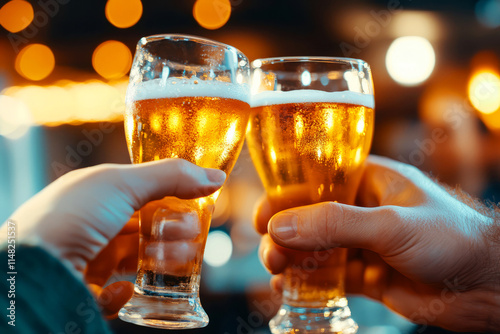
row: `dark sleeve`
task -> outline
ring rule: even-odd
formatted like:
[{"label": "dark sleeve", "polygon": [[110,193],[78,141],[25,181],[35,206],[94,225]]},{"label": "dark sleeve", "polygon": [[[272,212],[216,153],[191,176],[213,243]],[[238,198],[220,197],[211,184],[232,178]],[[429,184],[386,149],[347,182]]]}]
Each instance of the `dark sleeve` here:
[{"label": "dark sleeve", "polygon": [[84,284],[79,280],[57,259],[43,249],[38,247],[24,246],[17,244],[15,251],[15,266],[9,268],[7,247],[0,249],[0,258],[3,277],[0,282],[0,333],[8,333],[79,334],[90,333],[94,334],[111,333],[98,308],[94,299]]}]

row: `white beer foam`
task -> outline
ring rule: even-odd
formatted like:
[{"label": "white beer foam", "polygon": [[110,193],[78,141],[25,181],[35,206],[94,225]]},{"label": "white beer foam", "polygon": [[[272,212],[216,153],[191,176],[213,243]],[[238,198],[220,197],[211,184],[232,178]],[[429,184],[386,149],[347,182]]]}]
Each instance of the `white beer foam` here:
[{"label": "white beer foam", "polygon": [[251,106],[254,107],[283,104],[296,103],[303,103],[326,102],[351,104],[360,105],[373,109],[375,104],[373,95],[365,94],[349,91],[329,92],[307,89],[299,89],[301,90],[285,91],[263,91],[252,96],[251,101]]},{"label": "white beer foam", "polygon": [[155,79],[130,85],[127,91],[127,102],[131,102],[140,100],[164,98],[191,97],[216,97],[239,100],[248,103],[249,99],[249,86],[246,84],[240,84],[217,81],[216,80],[210,81],[192,78],[190,79],[170,78],[166,80],[162,79]]}]

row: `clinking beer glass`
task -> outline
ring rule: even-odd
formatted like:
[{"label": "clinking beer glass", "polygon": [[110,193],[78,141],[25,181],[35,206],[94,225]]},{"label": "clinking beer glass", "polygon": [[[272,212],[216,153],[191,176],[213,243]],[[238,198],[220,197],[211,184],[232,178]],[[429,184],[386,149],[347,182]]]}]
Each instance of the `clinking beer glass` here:
[{"label": "clinking beer glass", "polygon": [[[370,68],[365,61],[345,58],[287,57],[281,58],[258,59],[252,62],[252,112],[247,133],[247,141],[252,159],[265,188],[274,213],[285,209],[327,201],[353,204],[363,168],[363,162],[368,155],[372,139],[374,118],[374,95]],[[290,265],[284,270],[283,303],[277,315],[270,322],[271,333],[355,333],[358,327],[351,317],[344,291],[346,248],[311,252],[289,251]]]},{"label": "clinking beer glass", "polygon": [[[247,58],[236,49],[230,46],[198,37],[179,35],[159,35],[142,38],[139,42],[132,67],[126,100],[125,129],[129,151],[133,164],[168,158],[181,158],[203,167],[221,169],[229,175],[236,161],[243,144],[249,115],[249,88],[250,66]],[[133,298],[118,312],[122,320],[141,325],[174,329],[205,327],[208,323],[208,317],[200,304],[198,292],[202,259],[214,204],[220,191],[209,196],[191,200],[181,200],[172,196],[148,204],[140,210],[140,237],[138,270]]]}]

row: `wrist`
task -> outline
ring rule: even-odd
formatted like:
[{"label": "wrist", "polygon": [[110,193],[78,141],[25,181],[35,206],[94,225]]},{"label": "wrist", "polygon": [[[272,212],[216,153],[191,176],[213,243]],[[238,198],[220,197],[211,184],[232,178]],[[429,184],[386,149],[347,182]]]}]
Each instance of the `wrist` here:
[{"label": "wrist", "polygon": [[[20,244],[24,245],[42,248],[44,250],[58,260],[79,280],[83,281],[83,266],[74,265],[77,261],[75,261],[67,250],[66,251],[57,245],[55,245],[44,239],[38,235],[30,234],[20,240]],[[78,269],[80,266],[82,269]]]},{"label": "wrist", "polygon": [[24,245],[37,247],[41,248],[58,260],[78,279],[83,280],[83,274],[86,264],[85,258],[82,255],[80,244],[84,242],[83,237],[79,237],[79,227],[68,223],[61,223],[60,217],[51,213],[46,214],[42,214],[36,219],[29,217],[24,213],[21,215],[18,213],[12,216],[15,221],[20,222],[19,226],[23,226],[18,233],[19,237],[19,242]]}]

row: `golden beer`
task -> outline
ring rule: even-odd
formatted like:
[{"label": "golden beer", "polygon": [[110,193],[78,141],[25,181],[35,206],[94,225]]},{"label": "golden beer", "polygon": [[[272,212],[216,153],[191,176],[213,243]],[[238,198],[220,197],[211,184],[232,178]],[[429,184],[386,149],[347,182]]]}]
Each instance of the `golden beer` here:
[{"label": "golden beer", "polygon": [[[373,132],[374,114],[372,103],[356,104],[356,96],[352,96],[350,101],[348,92],[343,94],[341,102],[328,102],[337,99],[335,93],[319,92],[311,97],[309,103],[307,96],[312,94],[310,90],[297,91],[290,92],[268,92],[277,94],[275,99],[267,100],[266,105],[260,105],[258,100],[254,105],[247,133],[247,140],[251,156],[268,195],[274,212],[294,207],[329,201],[353,204],[362,171],[362,164],[369,152]],[[346,249],[332,249],[325,251],[319,251],[322,241],[318,239],[318,251],[308,252],[290,251],[294,262],[286,269],[283,295],[285,304],[295,307],[306,307],[343,306]],[[317,99],[324,102],[311,102]],[[302,95],[306,98],[298,98]]]},{"label": "golden beer", "polygon": [[[250,112],[250,63],[243,53],[231,46],[196,36],[172,34],[164,34],[144,37],[139,40],[130,73],[130,78],[126,96],[125,131],[130,156],[133,163],[143,163],[155,160],[174,158],[184,159],[201,167],[222,169],[229,176],[241,149]],[[169,197],[149,203],[140,210],[139,218],[140,230],[138,271],[133,296],[119,311],[119,319],[139,325],[172,329],[202,328],[208,324],[209,319],[200,302],[199,291],[201,266],[213,208],[219,191],[211,195],[191,200],[182,200],[175,197]]]},{"label": "golden beer", "polygon": [[168,158],[181,158],[203,167],[220,169],[229,174],[235,163],[242,145],[249,116],[249,103],[234,99],[217,97],[189,97],[159,98],[134,101],[129,108],[125,117],[126,127],[126,136],[130,149],[133,163],[139,163]]},{"label": "golden beer", "polygon": [[[248,103],[234,98],[203,96],[185,96],[183,97],[164,97],[135,100],[128,104],[125,119],[126,136],[133,163],[139,163],[168,158],[182,158],[199,166],[220,169],[229,174],[234,166],[242,146],[250,111]],[[152,294],[175,288],[177,292],[191,293],[198,283],[206,237],[208,233],[213,205],[219,192],[194,200],[181,200],[171,197],[149,203],[140,210],[140,219],[141,239],[139,253],[139,264],[137,283],[145,291]],[[178,220],[172,216],[172,212],[178,212]],[[157,281],[162,281],[162,288],[158,287]],[[188,86],[181,93],[189,93]]]}]

